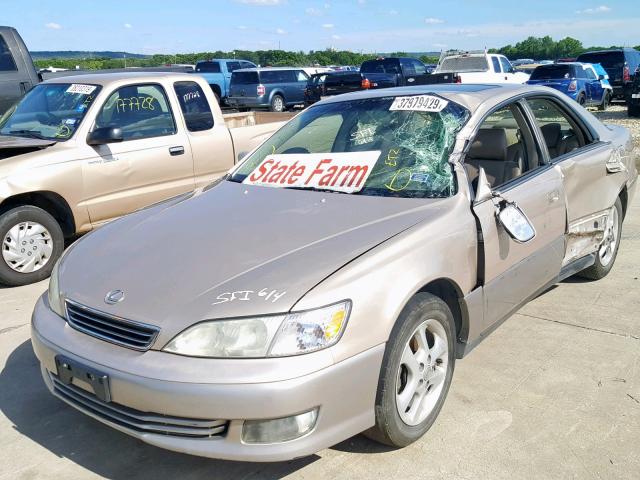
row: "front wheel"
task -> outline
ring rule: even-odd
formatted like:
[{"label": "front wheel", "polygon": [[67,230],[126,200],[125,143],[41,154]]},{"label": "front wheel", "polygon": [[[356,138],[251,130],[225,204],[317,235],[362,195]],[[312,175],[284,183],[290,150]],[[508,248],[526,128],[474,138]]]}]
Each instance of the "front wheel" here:
[{"label": "front wheel", "polygon": [[579,273],[579,276],[593,280],[598,280],[606,276],[611,270],[616,259],[620,243],[623,213],[620,199],[618,198],[612,208],[610,209],[605,228],[603,241],[599,249],[596,253],[595,263],[591,266]]},{"label": "front wheel", "polygon": [[633,104],[630,102],[628,102],[628,117],[640,117],[640,104]]},{"label": "front wheel", "polygon": [[40,281],[48,277],[56,261],[62,253],[64,248],[64,236],[59,224],[51,215],[44,210],[33,206],[20,206],[6,212],[0,216],[0,237],[2,241],[2,260],[0,260],[0,283],[9,286],[20,286]]},{"label": "front wheel", "polygon": [[605,111],[608,107],[610,103],[610,94],[607,92],[606,92],[603,97],[602,103],[598,105],[598,110],[603,111]]},{"label": "front wheel", "polygon": [[455,361],[455,328],[452,314],[448,306],[440,298],[428,293],[418,293],[407,304],[394,327],[387,344],[380,374],[375,406],[376,426],[364,433],[368,437],[385,444],[396,447],[404,447],[421,438],[433,424],[442,407],[451,383]]},{"label": "front wheel", "polygon": [[586,103],[586,98],[584,94],[580,94],[577,100],[578,104],[584,107]]}]

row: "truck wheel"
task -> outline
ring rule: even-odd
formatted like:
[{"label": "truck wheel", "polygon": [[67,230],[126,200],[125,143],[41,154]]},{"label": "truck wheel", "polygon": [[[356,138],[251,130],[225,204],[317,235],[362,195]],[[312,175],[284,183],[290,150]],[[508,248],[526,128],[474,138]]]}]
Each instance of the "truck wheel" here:
[{"label": "truck wheel", "polygon": [[595,263],[577,275],[592,280],[598,280],[606,276],[612,268],[616,258],[619,247],[621,234],[623,213],[620,199],[618,198],[610,211],[605,229],[604,239],[596,255]]},{"label": "truck wheel", "polygon": [[64,251],[64,237],[59,224],[51,215],[44,210],[33,206],[20,206],[3,213],[0,217],[0,238],[2,238],[2,259],[0,263],[0,283],[9,286],[20,286],[40,281],[48,277],[56,261]]},{"label": "truck wheel", "polygon": [[628,116],[631,117],[640,117],[640,104],[636,104],[628,103]]},{"label": "truck wheel", "polygon": [[434,422],[445,400],[453,375],[455,360],[455,328],[452,313],[444,301],[430,293],[418,293],[406,305],[391,333],[385,352],[380,374],[375,406],[376,426],[363,433],[370,438],[393,447],[404,447],[416,441],[426,433]]},{"label": "truck wheel", "polygon": [[284,98],[280,95],[277,94],[272,97],[270,104],[270,111],[275,112],[283,112],[286,108],[284,100]]},{"label": "truck wheel", "polygon": [[610,95],[607,91],[604,96],[601,104],[598,105],[598,110],[603,111],[605,111],[608,107],[610,103]]}]

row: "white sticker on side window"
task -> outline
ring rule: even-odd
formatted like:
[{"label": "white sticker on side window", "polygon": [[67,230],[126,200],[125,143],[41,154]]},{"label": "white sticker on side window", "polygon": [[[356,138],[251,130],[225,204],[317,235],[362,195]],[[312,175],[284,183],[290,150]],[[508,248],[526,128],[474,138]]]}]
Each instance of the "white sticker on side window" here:
[{"label": "white sticker on side window", "polygon": [[348,193],[354,193],[362,190],[381,153],[380,151],[362,151],[362,152],[306,154],[283,154],[269,155],[244,179],[243,183],[263,186],[285,188],[289,187],[330,190]]},{"label": "white sticker on side window", "polygon": [[426,95],[419,95],[415,96],[404,96],[395,98],[389,110],[392,111],[411,111],[434,112],[440,112],[448,105],[448,101],[436,96]]},{"label": "white sticker on side window", "polygon": [[97,87],[92,85],[78,84],[72,84],[66,91],[66,93],[79,94],[89,95],[90,94],[94,92]]}]

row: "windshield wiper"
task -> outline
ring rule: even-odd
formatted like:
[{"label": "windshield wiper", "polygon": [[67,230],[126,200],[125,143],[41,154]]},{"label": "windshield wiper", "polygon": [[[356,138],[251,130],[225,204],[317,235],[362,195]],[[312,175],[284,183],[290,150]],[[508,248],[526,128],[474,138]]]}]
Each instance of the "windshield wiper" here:
[{"label": "windshield wiper", "polygon": [[23,129],[25,130],[13,130],[9,131],[9,135],[25,136],[27,137],[45,140],[52,140],[49,138],[45,137],[37,131],[33,130],[29,130]]},{"label": "windshield wiper", "polygon": [[313,187],[280,187],[286,189],[299,190],[312,191],[319,192],[332,193],[345,194],[352,195],[357,193],[358,192],[351,193],[345,192],[329,189],[325,189]]}]

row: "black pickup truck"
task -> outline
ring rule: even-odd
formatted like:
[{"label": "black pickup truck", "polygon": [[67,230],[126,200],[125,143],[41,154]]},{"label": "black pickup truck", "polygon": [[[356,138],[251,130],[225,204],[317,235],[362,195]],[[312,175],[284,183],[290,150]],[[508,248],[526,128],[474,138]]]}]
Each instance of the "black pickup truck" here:
[{"label": "black pickup truck", "polygon": [[317,101],[322,97],[347,93],[359,90],[374,89],[427,84],[429,76],[428,69],[422,62],[413,58],[377,58],[379,59],[365,61],[361,66],[359,72],[349,71],[332,72],[311,75],[305,94],[305,103],[309,105]]},{"label": "black pickup truck", "polygon": [[640,69],[635,72],[635,79],[630,89],[627,101],[628,115],[630,117],[640,117]]}]

